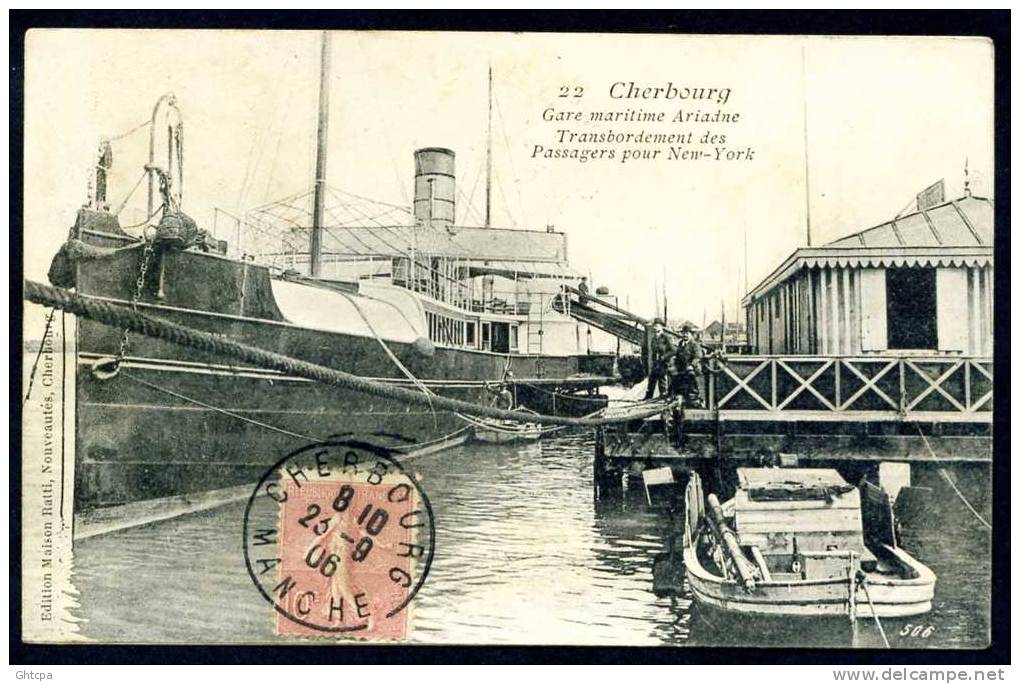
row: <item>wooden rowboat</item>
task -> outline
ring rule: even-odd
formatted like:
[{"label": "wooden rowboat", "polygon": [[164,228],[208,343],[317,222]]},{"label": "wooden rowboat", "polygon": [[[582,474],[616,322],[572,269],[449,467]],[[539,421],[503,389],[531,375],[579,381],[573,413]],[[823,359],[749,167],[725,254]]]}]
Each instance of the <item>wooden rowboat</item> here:
[{"label": "wooden rowboat", "polygon": [[[471,419],[474,426],[474,437],[476,441],[486,443],[516,443],[537,441],[548,429],[537,423],[522,423],[511,420],[481,419]],[[522,406],[517,409],[527,413],[535,412]]]},{"label": "wooden rowboat", "polygon": [[887,532],[867,532],[862,521],[861,490],[846,483],[835,470],[742,468],[738,471],[739,486],[734,498],[721,505],[715,495],[704,497],[699,477],[693,474],[686,489],[683,555],[686,578],[696,601],[706,606],[733,614],[820,617],[827,616],[864,619],[918,615],[931,611],[936,577],[931,570],[897,546],[891,529],[891,508],[885,498]]},{"label": "wooden rowboat", "polygon": [[543,435],[543,427],[538,424],[527,423],[523,424],[513,421],[485,421],[488,425],[477,424],[474,429],[474,436],[477,441],[485,443],[514,443],[536,441]]}]

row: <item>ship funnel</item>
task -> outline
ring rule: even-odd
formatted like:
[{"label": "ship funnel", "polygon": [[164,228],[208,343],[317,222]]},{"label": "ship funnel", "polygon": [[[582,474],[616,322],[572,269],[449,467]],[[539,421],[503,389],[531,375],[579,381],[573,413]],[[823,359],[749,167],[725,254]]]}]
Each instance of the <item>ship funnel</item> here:
[{"label": "ship funnel", "polygon": [[414,195],[414,214],[416,223],[433,226],[437,228],[449,228],[455,223],[455,154],[451,149],[431,147],[416,150],[414,154],[415,164]]}]

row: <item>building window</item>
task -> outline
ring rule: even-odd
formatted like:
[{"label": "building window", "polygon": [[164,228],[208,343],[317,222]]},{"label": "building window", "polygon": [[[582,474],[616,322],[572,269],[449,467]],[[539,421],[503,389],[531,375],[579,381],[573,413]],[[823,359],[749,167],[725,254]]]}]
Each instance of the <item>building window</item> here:
[{"label": "building window", "polygon": [[936,292],[936,269],[923,267],[886,268],[887,331],[889,349],[917,349],[934,350],[938,347]]}]

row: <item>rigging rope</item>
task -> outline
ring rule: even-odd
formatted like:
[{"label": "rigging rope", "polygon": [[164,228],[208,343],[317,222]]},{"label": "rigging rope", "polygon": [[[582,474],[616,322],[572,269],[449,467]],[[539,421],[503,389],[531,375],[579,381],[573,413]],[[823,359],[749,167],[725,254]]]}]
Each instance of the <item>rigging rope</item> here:
[{"label": "rigging rope", "polygon": [[[465,205],[469,213],[474,213],[478,225],[484,225],[484,220],[479,217],[478,210],[474,208],[473,201],[482,173],[482,167],[479,166],[474,182],[472,185],[470,194],[467,196]],[[458,191],[463,197],[463,193],[458,186]]]},{"label": "rigging rope", "polygon": [[30,373],[26,394],[23,400],[23,406],[26,404],[30,397],[34,382],[38,365],[47,339],[56,310],[56,308],[52,308],[47,317],[42,338]]},{"label": "rigging rope", "polygon": [[389,385],[317,364],[289,357],[228,339],[222,336],[194,329],[130,310],[126,307],[28,280],[25,284],[25,298],[34,303],[57,308],[90,320],[169,342],[319,382],[371,395],[417,405],[433,405],[437,408],[479,417],[554,425],[596,427],[646,418],[661,413],[661,406],[624,416],[589,418],[564,417],[530,413],[477,405],[464,401],[441,396],[429,397],[417,391]]},{"label": "rigging rope", "polygon": [[[493,98],[500,123],[500,128],[507,150],[507,157],[510,163],[510,170],[514,177],[514,182],[521,214],[520,215],[524,226],[529,225],[525,214],[523,201],[520,189],[520,181],[515,169],[513,162],[513,148],[510,144],[506,130],[506,125],[501,108],[498,97],[494,94]],[[508,211],[509,213],[509,203],[504,195]]]},{"label": "rigging rope", "polygon": [[127,131],[112,137],[104,138],[105,142],[112,143],[121,140],[150,125],[151,121],[147,119],[133,128]]},{"label": "rigging rope", "polygon": [[[268,170],[266,186],[262,199],[263,203],[269,201],[270,191],[275,180],[275,174],[281,148],[284,137],[283,132],[286,128],[292,104],[295,99],[293,93],[297,79],[287,79],[288,86],[283,96],[284,107],[277,136],[277,142],[273,154],[271,163]],[[292,55],[291,59],[296,61],[296,55]]]},{"label": "rigging rope", "polygon": [[114,216],[119,216],[131,198],[149,174],[149,170],[144,170],[138,180],[113,213]]},{"label": "rigging rope", "polygon": [[160,204],[157,208],[142,221],[136,224],[121,226],[122,231],[141,227],[147,225],[150,221],[152,219],[159,214],[164,211],[166,204]]},{"label": "rigging rope", "polygon": [[[367,90],[372,98],[372,110],[380,123],[383,133],[381,137],[386,147],[387,153],[395,179],[406,207],[412,203],[408,196],[406,187],[399,169],[396,156],[393,150],[393,138],[391,134],[395,128],[388,119],[387,114],[390,108],[383,106],[377,89],[371,88]],[[354,42],[361,60],[361,67],[357,72],[369,74],[372,81],[381,80],[376,78],[377,74],[373,67],[376,62],[368,57],[360,33],[354,33]]]}]

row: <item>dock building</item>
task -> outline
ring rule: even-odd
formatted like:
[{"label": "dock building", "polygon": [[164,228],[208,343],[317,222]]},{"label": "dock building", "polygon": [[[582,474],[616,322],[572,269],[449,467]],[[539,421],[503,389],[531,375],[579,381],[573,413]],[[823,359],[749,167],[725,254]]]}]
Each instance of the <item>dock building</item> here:
[{"label": "dock building", "polygon": [[915,211],[818,247],[798,248],[743,299],[751,350],[757,354],[847,356],[881,354],[991,356],[992,347],[994,243],[993,202],[989,199],[969,195],[928,207],[920,201]]}]

